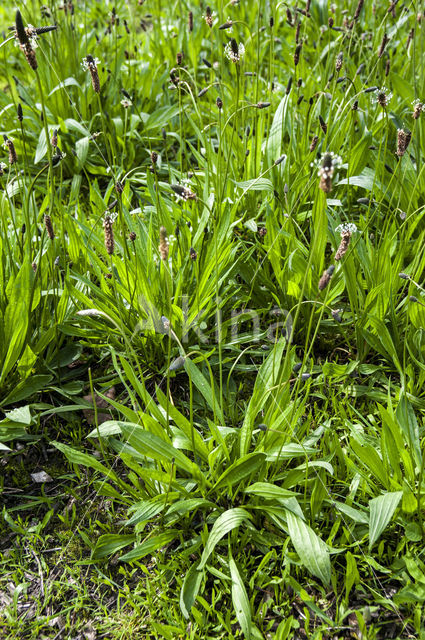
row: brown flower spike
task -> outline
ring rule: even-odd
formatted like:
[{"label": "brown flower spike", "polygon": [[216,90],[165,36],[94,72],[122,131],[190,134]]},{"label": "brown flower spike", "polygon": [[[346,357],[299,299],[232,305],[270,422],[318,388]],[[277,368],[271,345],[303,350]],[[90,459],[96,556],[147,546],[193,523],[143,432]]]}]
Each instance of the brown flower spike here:
[{"label": "brown flower spike", "polygon": [[52,222],[50,215],[45,215],[44,218],[44,222],[45,226],[49,239],[53,241],[55,237]]},{"label": "brown flower spike", "polygon": [[4,139],[5,145],[8,150],[9,154],[9,164],[11,165],[16,164],[17,160],[17,156],[14,144],[12,140],[8,139],[6,135],[3,135]]},{"label": "brown flower spike", "polygon": [[113,221],[110,215],[106,215],[103,223],[104,229],[104,237],[105,245],[108,255],[112,255],[114,252],[115,242],[114,244]]},{"label": "brown flower spike", "polygon": [[351,234],[348,230],[347,232],[343,232],[341,235],[341,239],[340,244],[335,255],[335,261],[339,261],[344,256],[348,249],[350,243],[351,235]]},{"label": "brown flower spike", "polygon": [[95,93],[100,93],[100,83],[98,71],[97,66],[99,62],[98,59],[93,58],[93,55],[88,54],[83,60],[82,64],[83,68],[89,71],[91,76],[92,86]]},{"label": "brown flower spike", "polygon": [[160,240],[159,247],[158,247],[161,258],[161,260],[166,261],[168,258],[169,251],[169,247],[166,228],[162,225],[160,228]]},{"label": "brown flower spike", "polygon": [[411,133],[406,131],[402,129],[397,129],[397,146],[396,155],[400,158],[404,155],[406,151],[411,138]]},{"label": "brown flower spike", "polygon": [[331,265],[327,270],[325,270],[322,276],[319,281],[318,287],[320,291],[324,290],[329,283],[335,269],[335,265]]}]

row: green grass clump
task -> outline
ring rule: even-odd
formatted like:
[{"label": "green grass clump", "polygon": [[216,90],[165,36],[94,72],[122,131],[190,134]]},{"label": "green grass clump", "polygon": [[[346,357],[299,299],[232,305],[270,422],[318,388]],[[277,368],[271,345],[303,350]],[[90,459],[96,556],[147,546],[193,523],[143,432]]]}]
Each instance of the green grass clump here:
[{"label": "green grass clump", "polygon": [[[73,632],[127,637],[237,638],[424,637],[424,534],[425,290],[422,285],[424,270],[425,148],[423,104],[425,100],[423,7],[417,2],[387,6],[359,2],[237,3],[197,6],[180,2],[43,4],[36,0],[14,9],[7,3],[0,10],[3,28],[0,109],[4,146],[0,175],[0,447],[10,468],[3,479],[5,539],[2,584],[5,635],[19,629],[20,637],[52,637]],[[77,606],[69,609],[70,587],[77,582]],[[40,469],[52,477],[37,481]]]}]

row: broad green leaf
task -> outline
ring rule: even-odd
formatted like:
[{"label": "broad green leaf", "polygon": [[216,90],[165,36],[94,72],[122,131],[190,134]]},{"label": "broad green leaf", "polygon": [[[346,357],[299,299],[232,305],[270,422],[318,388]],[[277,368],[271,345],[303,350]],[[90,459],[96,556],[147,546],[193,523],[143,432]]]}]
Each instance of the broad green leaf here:
[{"label": "broad green leaf", "polygon": [[340,512],[348,517],[356,523],[367,524],[369,523],[369,519],[367,514],[362,511],[344,503],[336,501],[332,501],[332,505],[336,507]]},{"label": "broad green leaf", "polygon": [[403,432],[408,448],[414,455],[417,466],[421,466],[422,456],[420,444],[419,428],[415,413],[411,404],[403,393],[396,410],[396,418]]},{"label": "broad green leaf", "polygon": [[351,441],[352,450],[362,462],[382,484],[383,486],[387,486],[388,480],[382,460],[375,448],[368,444],[359,442],[353,438]]},{"label": "broad green leaf", "polygon": [[221,475],[218,479],[212,490],[215,491],[225,486],[234,486],[244,479],[257,471],[265,460],[265,454],[260,452],[247,454],[229,466]]},{"label": "broad green leaf", "polygon": [[240,188],[244,189],[245,192],[254,190],[257,191],[261,191],[265,190],[266,191],[273,192],[274,187],[272,182],[268,179],[264,178],[257,178],[251,180],[240,182],[236,182],[236,185]]},{"label": "broad green leaf", "polygon": [[236,564],[231,556],[229,559],[229,565],[232,581],[232,599],[237,619],[244,635],[248,640],[251,636],[251,610],[249,601],[243,581],[236,565]]},{"label": "broad green leaf", "polygon": [[198,568],[200,570],[204,568],[207,562],[209,557],[217,544],[225,535],[245,521],[251,519],[251,515],[244,509],[238,507],[226,511],[219,516],[215,522],[211,530],[200,561]]},{"label": "broad green leaf", "polygon": [[24,262],[11,286],[11,292],[4,316],[3,324],[4,328],[4,344],[7,345],[7,351],[4,359],[0,382],[3,382],[6,376],[15,364],[25,344],[27,332],[30,310],[31,294],[31,290],[34,278],[34,273],[29,262]]},{"label": "broad green leaf", "polygon": [[76,120],[71,118],[69,118],[64,121],[64,123],[67,129],[75,130],[82,134],[83,136],[87,136],[89,137],[91,136],[91,132],[82,124]]},{"label": "broad green leaf", "polygon": [[346,557],[346,568],[345,591],[345,596],[347,600],[350,592],[354,584],[357,584],[360,580],[359,574],[354,556],[347,550]]},{"label": "broad green leaf", "polygon": [[179,105],[174,105],[172,106],[168,106],[160,107],[154,110],[149,116],[145,122],[145,129],[147,130],[162,127],[170,120],[174,117],[179,113]]},{"label": "broad green leaf", "polygon": [[[167,404],[167,400],[166,397],[161,390],[157,387],[157,395],[158,401],[164,410],[167,411],[170,417],[174,422],[183,432],[192,444],[192,429],[190,423],[177,408],[170,403]],[[198,431],[194,427],[194,435],[196,454],[200,456],[207,461],[209,452],[207,447]]]},{"label": "broad green leaf", "polygon": [[36,164],[42,160],[46,154],[47,152],[47,144],[46,135],[44,127],[42,127],[39,137],[37,146],[34,159],[34,163]]},{"label": "broad green leaf", "polygon": [[106,534],[99,537],[92,552],[92,559],[97,560],[106,557],[115,553],[124,547],[134,542],[137,537],[133,534],[129,535],[117,534]]},{"label": "broad green leaf", "polygon": [[369,551],[386,527],[392,518],[397,507],[402,497],[402,491],[387,493],[369,501],[370,512],[369,525]]},{"label": "broad green leaf", "polygon": [[5,413],[7,419],[11,421],[21,423],[25,425],[30,425],[32,420],[29,405],[25,405],[25,406],[14,409]]},{"label": "broad green leaf", "polygon": [[[348,178],[341,179],[338,183],[337,186],[350,184],[352,186],[362,187],[368,191],[371,191],[374,185],[375,177],[375,171],[367,167],[360,173],[362,174],[355,176],[351,176]],[[375,181],[375,187],[377,184]]]},{"label": "broad green leaf", "polygon": [[216,415],[221,424],[226,423],[220,406],[219,405],[219,399],[218,394],[215,393],[207,380],[198,368],[192,361],[190,358],[186,358],[184,366],[194,385],[202,395],[208,404],[210,408]]},{"label": "broad green leaf", "polygon": [[201,584],[204,572],[198,569],[196,565],[192,565],[185,576],[180,594],[180,608],[185,618],[189,618],[192,607],[193,606]]},{"label": "broad green leaf", "polygon": [[294,515],[291,511],[287,511],[287,522],[289,534],[296,551],[305,567],[314,575],[317,577],[326,585],[330,584],[331,574],[331,569],[329,553],[327,546],[307,524],[300,518]]},{"label": "broad green leaf", "polygon": [[193,498],[189,499],[179,500],[170,506],[167,511],[167,517],[171,515],[175,514],[179,517],[188,513],[194,513],[198,509],[205,507],[212,509],[216,507],[215,503],[211,501],[201,498]]},{"label": "broad green leaf", "polygon": [[278,106],[275,113],[266,144],[268,158],[269,164],[277,160],[281,156],[282,150],[282,145],[286,128],[288,108],[291,98],[290,94],[285,94]]},{"label": "broad green leaf", "polygon": [[297,496],[294,492],[275,485],[270,483],[264,482],[258,482],[251,485],[244,490],[244,492],[264,498],[270,500],[279,500]]},{"label": "broad green leaf", "polygon": [[94,469],[111,479],[118,482],[119,480],[117,476],[113,470],[106,467],[95,458],[95,457],[76,450],[65,444],[54,441],[51,444],[64,454],[71,463]]},{"label": "broad green leaf", "polygon": [[109,420],[102,423],[99,427],[94,429],[86,436],[87,438],[91,437],[94,438],[99,436],[102,437],[107,437],[111,435],[121,434],[122,432],[120,422],[115,420]]},{"label": "broad green leaf", "polygon": [[69,86],[76,86],[81,92],[82,90],[80,84],[76,81],[74,77],[68,77],[53,88],[48,95],[49,98],[52,95],[57,91],[63,88],[65,88]]},{"label": "broad green leaf", "polygon": [[280,370],[281,361],[286,343],[285,339],[280,339],[278,343],[274,345],[273,349],[258,371],[253,393],[251,397],[239,435],[240,447],[240,455],[243,456],[247,454],[251,443],[253,426],[255,418],[259,412],[264,406],[266,399],[275,383]]},{"label": "broad green leaf", "polygon": [[191,474],[199,474],[199,468],[193,463],[180,451],[176,449],[169,443],[151,432],[144,430],[142,426],[137,424],[121,422],[120,425],[124,438],[141,454],[163,463],[170,463],[175,462],[176,466]]},{"label": "broad green leaf", "polygon": [[86,136],[78,140],[77,141],[75,147],[76,156],[79,160],[81,167],[85,162],[88,154],[89,148],[89,138]]},{"label": "broad green leaf", "polygon": [[174,529],[152,537],[139,544],[131,551],[120,558],[120,561],[127,562],[140,559],[155,552],[168,544],[178,536],[179,532],[177,529]]},{"label": "broad green leaf", "polygon": [[126,523],[129,526],[133,525],[152,519],[162,511],[164,507],[163,501],[142,501],[130,507],[129,512],[132,512],[132,515]]}]

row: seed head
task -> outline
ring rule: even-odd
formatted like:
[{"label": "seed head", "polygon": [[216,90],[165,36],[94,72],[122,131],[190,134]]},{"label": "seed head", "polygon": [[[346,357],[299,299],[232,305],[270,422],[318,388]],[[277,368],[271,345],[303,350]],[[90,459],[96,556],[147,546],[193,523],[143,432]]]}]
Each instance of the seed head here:
[{"label": "seed head", "polygon": [[424,106],[422,102],[418,99],[417,99],[412,102],[412,104],[414,108],[412,116],[415,120],[419,118],[423,110],[424,112]]},{"label": "seed head", "polygon": [[326,193],[331,192],[332,188],[332,181],[335,169],[339,167],[342,161],[340,157],[335,155],[333,152],[327,152],[323,155],[321,165],[318,171],[318,175],[320,179],[319,187]]},{"label": "seed head", "polygon": [[177,197],[177,199],[183,199],[184,201],[191,200],[196,200],[196,194],[192,192],[189,188],[181,185],[175,184],[171,184],[173,185],[170,185]]},{"label": "seed head", "polygon": [[50,215],[45,215],[44,218],[44,222],[45,226],[49,239],[53,241],[55,237],[52,222]]},{"label": "seed head", "polygon": [[24,26],[21,14],[19,10],[17,10],[15,16],[16,37],[18,38],[19,42],[22,46],[30,45],[29,39],[26,31]]},{"label": "seed head", "polygon": [[13,141],[9,139],[8,139],[6,135],[4,135],[4,142],[9,154],[9,164],[11,165],[16,164],[17,160],[17,156]]},{"label": "seed head", "polygon": [[320,126],[324,134],[328,133],[327,132],[327,125],[322,116],[320,114],[319,116],[319,120]]},{"label": "seed head", "polygon": [[175,371],[183,367],[185,362],[185,357],[181,356],[178,356],[170,365],[168,370],[171,371],[169,372]]},{"label": "seed head", "polygon": [[194,261],[198,260],[197,259],[197,253],[193,247],[191,247],[189,251],[189,255],[191,260]]},{"label": "seed head", "polygon": [[213,17],[214,17],[212,12],[210,6],[207,6],[205,11],[205,15],[204,18],[207,25],[211,28],[213,25]]},{"label": "seed head", "polygon": [[92,86],[95,93],[100,93],[100,83],[97,66],[100,62],[99,58],[94,58],[89,54],[83,59],[82,64],[83,68],[89,71],[91,76]]},{"label": "seed head", "polygon": [[31,69],[36,70],[38,67],[38,65],[35,53],[33,49],[28,45],[23,48],[24,55]]},{"label": "seed head", "polygon": [[51,144],[54,149],[56,149],[58,145],[58,135],[57,129],[54,129],[53,134],[51,140]]},{"label": "seed head", "polygon": [[293,80],[293,78],[291,75],[290,77],[287,84],[286,89],[286,95],[288,95],[290,93]]},{"label": "seed head", "polygon": [[335,65],[335,69],[338,73],[341,69],[343,65],[343,54],[344,53],[340,52],[337,57]]},{"label": "seed head", "polygon": [[238,63],[243,57],[245,53],[245,46],[241,43],[237,44],[236,40],[233,37],[227,44],[224,51],[227,58],[234,63]]},{"label": "seed head", "polygon": [[405,153],[411,138],[411,133],[406,131],[402,129],[397,129],[397,148],[396,152],[397,156],[401,158]]},{"label": "seed head", "polygon": [[23,112],[21,103],[18,103],[17,110],[17,117],[19,122],[22,122],[23,120]]},{"label": "seed head", "polygon": [[385,50],[385,48],[389,41],[389,39],[386,33],[384,33],[383,39],[382,39],[378,53],[378,58],[381,58]]},{"label": "seed head", "polygon": [[299,20],[297,23],[295,37],[295,42],[297,45],[299,44],[301,23]]},{"label": "seed head", "polygon": [[256,106],[259,109],[263,109],[268,107],[272,104],[269,102],[258,102]]},{"label": "seed head", "polygon": [[309,149],[310,149],[310,152],[313,152],[315,149],[317,145],[319,138],[316,134],[312,139]]},{"label": "seed head", "polygon": [[129,234],[129,237],[130,241],[134,243],[136,239],[136,237],[137,237],[135,232],[133,231],[132,230]]},{"label": "seed head", "polygon": [[336,322],[340,323],[342,322],[342,318],[340,314],[340,313],[342,310],[341,309],[331,310],[331,314],[333,318]]},{"label": "seed head", "polygon": [[193,31],[193,14],[191,10],[188,15],[188,31],[191,32]]},{"label": "seed head", "polygon": [[294,59],[293,57],[294,62],[294,66],[297,66],[299,63],[301,50],[302,48],[302,43],[301,43],[297,45],[294,54]]},{"label": "seed head", "polygon": [[340,244],[335,255],[335,261],[339,261],[344,256],[348,249],[350,243],[351,237],[351,233],[349,231],[341,233],[341,239]]},{"label": "seed head", "polygon": [[379,88],[375,90],[375,102],[381,106],[384,110],[388,105],[388,104],[392,97],[392,93],[388,92],[388,90],[384,87],[383,86],[380,90]]},{"label": "seed head", "polygon": [[320,291],[324,290],[329,283],[335,269],[335,265],[331,265],[328,269],[324,271],[322,276],[319,281],[318,287]]},{"label": "seed head", "polygon": [[217,107],[220,111],[223,107],[223,102],[221,98],[219,97],[217,97],[216,102]]},{"label": "seed head", "polygon": [[113,221],[111,216],[109,214],[105,215],[103,226],[104,226],[104,239],[105,245],[108,255],[112,255],[114,252],[115,242],[114,244]]},{"label": "seed head", "polygon": [[351,25],[352,26],[355,21],[357,21],[360,15],[360,13],[364,3],[364,0],[359,0],[358,4],[355,11]]},{"label": "seed head", "polygon": [[160,228],[160,240],[159,247],[158,247],[161,258],[164,262],[167,261],[169,252],[169,247],[166,228],[162,225]]}]

